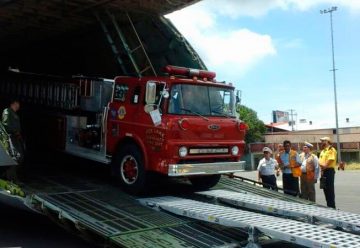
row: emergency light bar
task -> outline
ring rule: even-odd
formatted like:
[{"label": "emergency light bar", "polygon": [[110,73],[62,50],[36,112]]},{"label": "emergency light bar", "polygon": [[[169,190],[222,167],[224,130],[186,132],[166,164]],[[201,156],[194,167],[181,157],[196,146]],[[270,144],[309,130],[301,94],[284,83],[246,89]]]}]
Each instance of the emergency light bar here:
[{"label": "emergency light bar", "polygon": [[214,79],[216,77],[216,73],[214,72],[196,69],[181,67],[174,66],[170,65],[168,65],[163,68],[163,71],[171,75],[180,75],[188,77],[193,77],[206,78],[210,80]]}]

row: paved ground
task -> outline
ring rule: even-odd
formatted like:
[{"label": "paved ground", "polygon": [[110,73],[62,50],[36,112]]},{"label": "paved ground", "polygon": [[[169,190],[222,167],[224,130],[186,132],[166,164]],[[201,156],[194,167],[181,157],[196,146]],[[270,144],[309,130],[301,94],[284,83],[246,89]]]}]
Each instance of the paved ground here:
[{"label": "paved ground", "polygon": [[[341,210],[360,214],[360,196],[359,192],[360,188],[360,170],[354,170],[350,171],[344,170],[346,171],[337,171],[335,177],[335,195],[336,207]],[[316,203],[326,206],[326,201],[324,195],[323,190],[319,188],[319,183],[317,183],[315,187],[316,189]],[[249,171],[237,174],[240,176],[255,180],[257,179],[257,171]],[[277,179],[278,186],[282,188],[281,174]]]}]

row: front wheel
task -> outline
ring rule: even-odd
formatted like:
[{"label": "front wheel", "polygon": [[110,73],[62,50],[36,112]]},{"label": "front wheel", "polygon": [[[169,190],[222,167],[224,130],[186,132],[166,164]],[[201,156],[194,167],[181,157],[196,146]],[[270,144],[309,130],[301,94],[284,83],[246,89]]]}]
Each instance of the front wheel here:
[{"label": "front wheel", "polygon": [[135,145],[130,144],[120,148],[115,157],[113,161],[113,170],[114,174],[126,191],[133,194],[138,194],[144,192],[145,188],[146,180],[146,174],[144,166],[143,157],[139,148]]},{"label": "front wheel", "polygon": [[206,176],[190,177],[189,179],[195,189],[200,191],[202,190],[206,190],[216,185],[219,181],[221,177],[220,173],[215,175]]}]

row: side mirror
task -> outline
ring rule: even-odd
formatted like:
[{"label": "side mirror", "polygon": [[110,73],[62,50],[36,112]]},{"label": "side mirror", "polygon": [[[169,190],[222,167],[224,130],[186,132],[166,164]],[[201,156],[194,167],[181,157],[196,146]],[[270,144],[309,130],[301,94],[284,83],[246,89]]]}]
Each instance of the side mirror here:
[{"label": "side mirror", "polygon": [[236,93],[236,103],[235,108],[237,109],[235,109],[238,114],[240,112],[241,100],[241,92],[242,94],[241,90],[237,90]]},{"label": "side mirror", "polygon": [[162,92],[162,97],[166,99],[169,98],[170,94],[169,96],[169,91],[166,89],[165,88]]},{"label": "side mirror", "polygon": [[242,94],[241,90],[237,90],[236,93],[236,104],[241,104],[241,92]]},{"label": "side mirror", "polygon": [[149,82],[151,81],[147,82],[146,89],[145,100],[146,104],[154,104],[156,100],[156,83],[154,82]]}]

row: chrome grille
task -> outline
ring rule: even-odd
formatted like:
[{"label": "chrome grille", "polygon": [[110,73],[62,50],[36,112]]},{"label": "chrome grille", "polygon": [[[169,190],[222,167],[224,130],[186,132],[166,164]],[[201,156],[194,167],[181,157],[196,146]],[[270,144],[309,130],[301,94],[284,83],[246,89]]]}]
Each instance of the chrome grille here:
[{"label": "chrome grille", "polygon": [[221,148],[190,148],[189,151],[189,155],[207,154],[227,154],[229,153],[229,149],[224,147],[219,147]]}]

